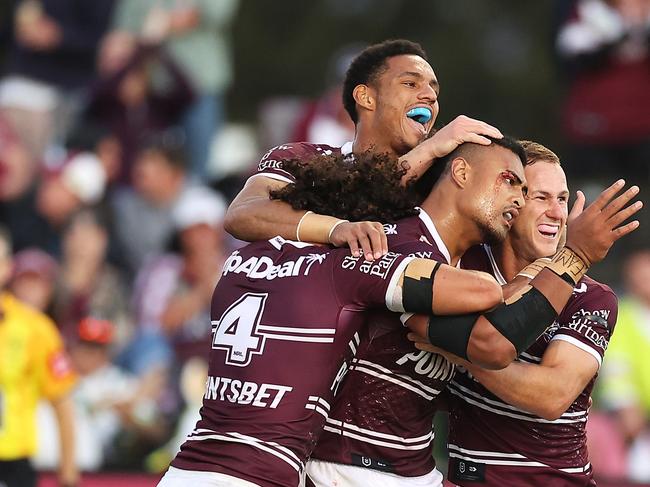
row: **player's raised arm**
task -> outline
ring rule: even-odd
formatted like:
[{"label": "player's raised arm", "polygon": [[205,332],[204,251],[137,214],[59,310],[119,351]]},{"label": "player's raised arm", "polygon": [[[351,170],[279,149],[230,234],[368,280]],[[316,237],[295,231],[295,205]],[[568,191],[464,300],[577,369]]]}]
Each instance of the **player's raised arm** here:
[{"label": "player's raised arm", "polygon": [[270,191],[280,189],[289,183],[259,175],[248,180],[246,184],[229,206],[224,221],[224,226],[227,232],[240,240],[249,241],[263,240],[279,234],[283,238],[295,240],[296,236],[296,226],[305,212],[293,210],[289,205],[280,201],[270,201]]},{"label": "player's raised arm", "polygon": [[471,118],[461,114],[451,122],[435,132],[428,138],[399,158],[399,163],[404,163],[408,169],[403,178],[403,184],[415,179],[419,179],[436,160],[449,154],[463,143],[468,142],[484,145],[489,145],[492,141],[487,137],[502,138],[503,134],[495,127],[482,121]]},{"label": "player's raised arm", "polygon": [[[566,246],[551,259],[541,259],[528,266],[539,272],[533,279],[492,311],[456,316],[433,316],[429,321],[426,334],[430,342],[438,347],[486,368],[503,368],[515,358],[517,354],[527,349],[554,320],[564,307],[571,295],[575,286],[591,265],[603,259],[616,240],[636,229],[639,223],[635,221],[622,225],[625,220],[640,210],[642,206],[641,201],[625,206],[638,194],[639,188],[635,186],[615,197],[623,189],[624,181],[619,180],[603,192],[597,200],[571,222]],[[436,315],[434,307],[428,307],[421,298],[409,311],[426,313],[429,308]],[[422,318],[409,320],[408,326],[417,333],[422,334]],[[405,296],[415,292],[405,279],[403,289],[405,304],[412,304]],[[424,295],[421,284],[419,294]],[[430,279],[436,280],[433,272]]]},{"label": "player's raised arm", "polygon": [[256,175],[250,178],[228,208],[224,221],[224,228],[236,238],[247,241],[264,240],[278,235],[286,239],[299,241],[350,247],[352,254],[358,257],[362,254],[368,260],[379,258],[387,252],[386,237],[381,224],[367,221],[353,222],[304,209],[296,210],[289,203],[271,198],[270,194],[296,182],[294,176],[282,166],[288,161],[302,161],[308,163],[317,163],[319,157],[324,157],[321,148],[312,144],[289,144],[274,148],[262,157]]}]

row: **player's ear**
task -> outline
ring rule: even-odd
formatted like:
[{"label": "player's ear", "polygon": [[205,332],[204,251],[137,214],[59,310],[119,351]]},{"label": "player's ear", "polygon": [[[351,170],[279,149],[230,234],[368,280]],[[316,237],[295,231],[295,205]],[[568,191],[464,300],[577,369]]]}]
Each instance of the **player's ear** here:
[{"label": "player's ear", "polygon": [[353,97],[358,105],[362,108],[370,111],[374,111],[376,105],[375,103],[374,90],[367,85],[363,84],[359,84],[354,88],[353,93]]},{"label": "player's ear", "polygon": [[470,165],[465,158],[461,157],[457,157],[451,161],[450,172],[451,177],[455,184],[461,188],[465,188],[467,185],[471,176],[472,169]]}]

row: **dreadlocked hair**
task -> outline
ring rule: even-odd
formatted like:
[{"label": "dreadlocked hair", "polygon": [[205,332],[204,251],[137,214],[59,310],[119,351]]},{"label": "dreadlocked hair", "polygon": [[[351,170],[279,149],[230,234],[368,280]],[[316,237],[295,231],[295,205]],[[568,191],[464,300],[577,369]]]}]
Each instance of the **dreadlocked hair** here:
[{"label": "dreadlocked hair", "polygon": [[303,161],[295,159],[283,161],[283,168],[295,176],[296,181],[278,190],[271,191],[270,198],[287,202],[296,210],[307,210],[352,221],[370,220],[386,223],[417,214],[416,206],[419,201],[412,190],[413,181],[409,181],[405,187],[400,182],[408,170],[395,159],[386,154],[366,152],[355,156],[353,163],[341,155],[317,156],[310,160]]}]

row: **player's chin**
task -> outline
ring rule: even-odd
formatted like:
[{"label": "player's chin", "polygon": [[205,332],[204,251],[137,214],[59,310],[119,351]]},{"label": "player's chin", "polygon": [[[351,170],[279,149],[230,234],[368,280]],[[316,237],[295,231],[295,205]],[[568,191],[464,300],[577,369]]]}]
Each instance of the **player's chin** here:
[{"label": "player's chin", "polygon": [[546,257],[554,255],[557,251],[559,242],[559,238],[549,238],[536,235],[533,239],[535,250],[535,254],[541,257]]}]

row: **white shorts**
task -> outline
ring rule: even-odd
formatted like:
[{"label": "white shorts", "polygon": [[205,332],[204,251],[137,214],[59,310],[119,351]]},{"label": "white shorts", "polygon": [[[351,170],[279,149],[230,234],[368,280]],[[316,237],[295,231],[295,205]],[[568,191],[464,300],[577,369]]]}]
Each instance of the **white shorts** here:
[{"label": "white shorts", "polygon": [[227,475],[214,472],[194,471],[179,469],[171,466],[157,485],[157,487],[185,487],[189,486],[206,487],[259,487],[259,485]]},{"label": "white shorts", "polygon": [[436,469],[422,476],[412,477],[406,477],[362,467],[327,462],[316,460],[309,460],[306,470],[308,478],[318,487],[362,487],[370,486],[393,487],[443,487],[443,474]]}]

